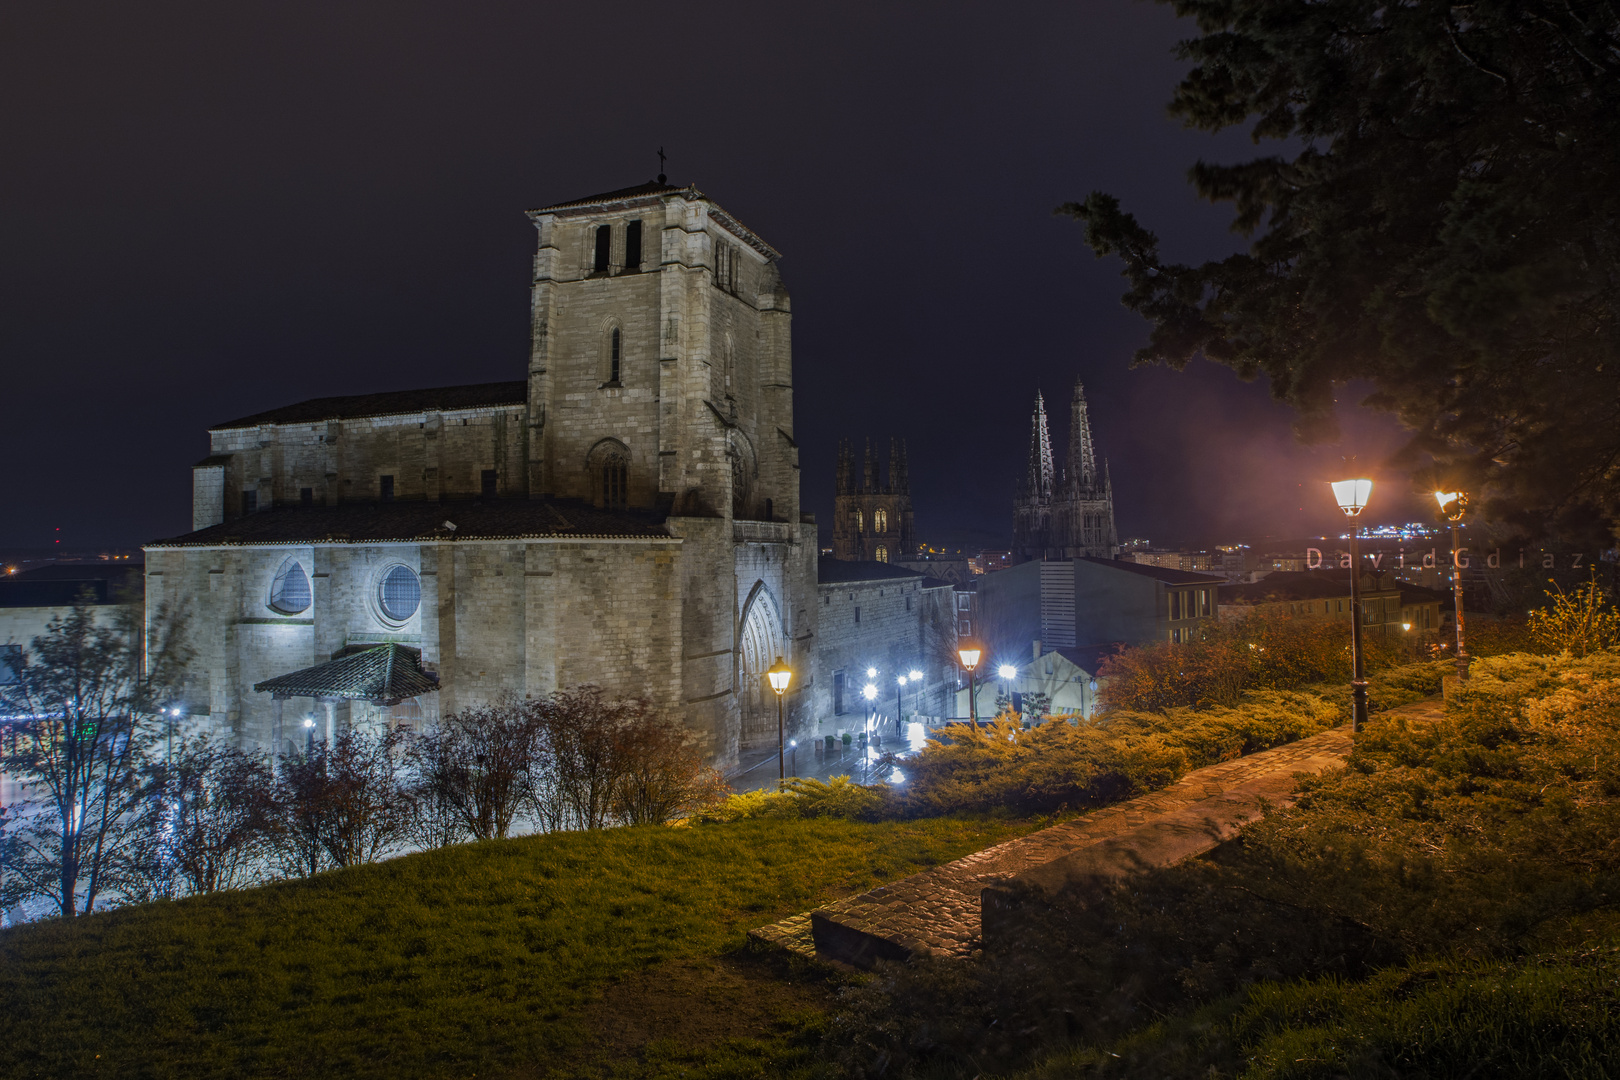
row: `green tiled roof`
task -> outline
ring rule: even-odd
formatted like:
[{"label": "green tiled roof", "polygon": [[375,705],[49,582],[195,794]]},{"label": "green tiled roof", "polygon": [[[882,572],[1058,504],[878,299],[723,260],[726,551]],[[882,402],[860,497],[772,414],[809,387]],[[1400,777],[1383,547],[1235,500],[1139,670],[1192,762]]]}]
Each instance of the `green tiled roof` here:
[{"label": "green tiled roof", "polygon": [[390,643],[358,651],[346,656],[255,684],[254,691],[271,693],[276,698],[302,697],[359,700],[388,705],[439,689],[438,683],[421,669],[419,650]]}]

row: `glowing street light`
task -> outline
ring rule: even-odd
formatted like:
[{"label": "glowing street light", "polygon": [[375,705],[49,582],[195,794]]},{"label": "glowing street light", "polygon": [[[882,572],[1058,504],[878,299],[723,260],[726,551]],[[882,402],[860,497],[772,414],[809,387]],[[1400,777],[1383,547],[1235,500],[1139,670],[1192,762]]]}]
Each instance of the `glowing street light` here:
[{"label": "glowing street light", "polygon": [[878,671],[875,667],[869,667],[866,672],[868,679],[874,679],[877,677]]},{"label": "glowing street light", "polygon": [[896,689],[897,712],[896,727],[899,732],[903,715],[903,709],[902,694],[904,686],[908,683],[908,676],[904,675],[899,675],[896,679],[897,691]]},{"label": "glowing street light", "polygon": [[970,717],[974,727],[978,726],[976,711],[976,694],[974,680],[974,672],[980,660],[983,651],[982,647],[976,640],[969,638],[959,639],[958,654],[961,663],[969,677],[970,705]]},{"label": "glowing street light", "polygon": [[1463,597],[1459,571],[1460,567],[1459,526],[1466,510],[1468,497],[1466,492],[1436,492],[1434,494],[1442,514],[1451,524],[1453,555],[1451,574],[1453,587],[1457,643],[1456,662],[1459,679],[1468,679],[1469,658],[1465,652]]},{"label": "glowing street light", "polygon": [[776,695],[778,703],[779,735],[779,781],[785,779],[785,750],[784,746],[785,730],[783,706],[783,698],[792,678],[791,670],[782,657],[778,656],[773,666],[767,670],[766,674],[769,684]]},{"label": "glowing street light", "polygon": [[1351,565],[1353,678],[1351,683],[1353,703],[1352,732],[1359,732],[1366,722],[1368,710],[1367,684],[1365,679],[1362,643],[1362,606],[1359,576],[1358,524],[1355,520],[1365,508],[1369,500],[1373,482],[1368,479],[1351,479],[1331,483],[1335,498],[1340,508],[1351,521],[1350,544]]}]

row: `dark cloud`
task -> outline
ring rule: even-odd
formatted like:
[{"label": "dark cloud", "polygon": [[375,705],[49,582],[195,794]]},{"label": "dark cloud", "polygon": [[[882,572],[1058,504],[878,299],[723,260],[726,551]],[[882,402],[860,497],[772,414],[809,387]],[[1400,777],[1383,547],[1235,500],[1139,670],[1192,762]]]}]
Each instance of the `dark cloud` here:
[{"label": "dark cloud", "polygon": [[[532,239],[525,207],[648,179],[663,144],[673,181],[694,181],[780,248],[794,301],[798,422],[808,506],[830,509],[834,439],[842,435],[907,436],[920,526],[926,535],[1006,532],[1036,387],[1057,407],[1061,435],[1071,380],[1086,378],[1126,531],[1170,538],[1281,531],[1332,520],[1293,485],[1320,480],[1325,456],[1294,445],[1285,413],[1222,370],[1127,371],[1144,327],[1118,305],[1118,270],[1085,251],[1077,225],[1051,216],[1053,206],[1099,187],[1119,194],[1185,259],[1231,250],[1225,211],[1197,204],[1183,178],[1192,160],[1250,152],[1242,134],[1213,138],[1181,129],[1163,109],[1181,69],[1170,49],[1191,27],[1148,4],[446,4],[10,4],[0,18],[0,342],[7,418],[0,435],[9,481],[0,544],[45,543],[59,525],[69,543],[139,542],[189,524],[189,464],[205,452],[208,423],[316,395],[522,377],[527,343],[526,290]],[[1350,429],[1382,447],[1388,425]]]}]

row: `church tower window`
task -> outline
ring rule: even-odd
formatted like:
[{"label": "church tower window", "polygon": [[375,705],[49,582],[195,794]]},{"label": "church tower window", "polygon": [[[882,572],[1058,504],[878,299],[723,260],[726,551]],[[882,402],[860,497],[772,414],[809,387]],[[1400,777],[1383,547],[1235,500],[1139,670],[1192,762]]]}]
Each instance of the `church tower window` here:
[{"label": "church tower window", "polygon": [[878,508],[874,514],[874,531],[878,534],[885,534],[888,530],[888,522],[887,511],[883,508]]},{"label": "church tower window", "polygon": [[289,557],[281,565],[276,574],[271,587],[268,606],[273,610],[284,615],[296,615],[308,609],[312,601],[310,580],[297,559]]},{"label": "church tower window", "polygon": [[626,227],[624,268],[626,272],[640,269],[642,261],[642,222],[639,218],[628,222]]},{"label": "church tower window", "polygon": [[889,552],[886,545],[878,544],[875,550],[875,560],[881,563],[887,563],[889,560]]},{"label": "church tower window", "polygon": [[864,531],[864,515],[862,510],[856,509],[854,512],[855,528],[858,535]]},{"label": "church tower window", "polygon": [[621,343],[621,332],[618,327],[614,327],[611,332],[609,382],[618,383],[620,379]]},{"label": "church tower window", "polygon": [[602,225],[597,227],[595,234],[595,246],[593,272],[598,273],[606,273],[610,269],[611,225]]}]

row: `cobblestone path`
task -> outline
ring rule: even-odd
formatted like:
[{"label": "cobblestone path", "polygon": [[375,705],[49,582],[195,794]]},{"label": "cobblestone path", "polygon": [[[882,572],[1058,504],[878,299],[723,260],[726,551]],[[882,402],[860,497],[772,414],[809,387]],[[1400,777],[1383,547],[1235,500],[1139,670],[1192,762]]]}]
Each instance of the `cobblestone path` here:
[{"label": "cobblestone path", "polygon": [[946,957],[970,955],[981,946],[983,890],[1014,882],[1053,889],[1076,874],[1123,873],[1148,865],[1168,865],[1207,851],[1258,816],[1261,797],[1276,803],[1289,797],[1296,772],[1317,772],[1340,763],[1351,747],[1347,726],[1277,748],[1195,770],[1172,786],[992,847],[879,888],[750,932],[756,941],[802,954],[869,967],[878,958],[903,959],[916,954]]}]

